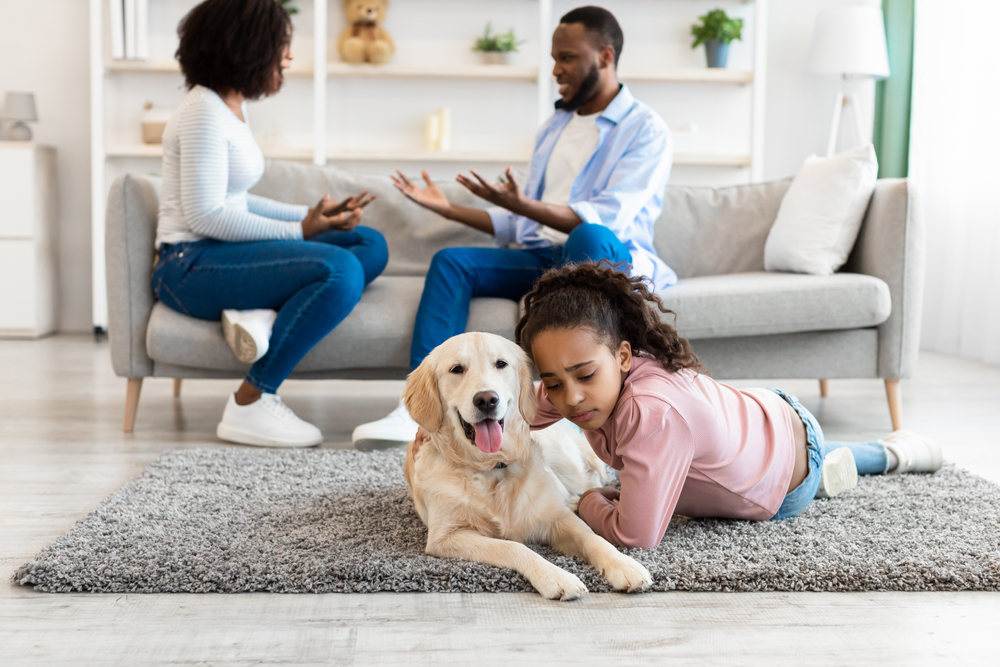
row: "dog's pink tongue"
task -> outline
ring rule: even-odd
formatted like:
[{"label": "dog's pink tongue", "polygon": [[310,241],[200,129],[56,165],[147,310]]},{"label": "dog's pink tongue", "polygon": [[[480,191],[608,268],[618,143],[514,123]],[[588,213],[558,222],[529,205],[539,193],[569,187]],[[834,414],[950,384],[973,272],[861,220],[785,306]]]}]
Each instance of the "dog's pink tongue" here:
[{"label": "dog's pink tongue", "polygon": [[488,419],[477,423],[474,425],[476,437],[475,440],[479,449],[485,453],[494,453],[500,450],[502,445],[503,433],[499,421]]}]

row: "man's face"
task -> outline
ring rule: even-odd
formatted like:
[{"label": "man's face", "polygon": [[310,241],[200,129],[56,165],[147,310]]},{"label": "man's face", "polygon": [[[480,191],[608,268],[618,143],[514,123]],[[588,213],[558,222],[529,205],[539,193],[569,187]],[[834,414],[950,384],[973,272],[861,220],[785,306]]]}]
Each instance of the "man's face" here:
[{"label": "man's face", "polygon": [[594,47],[583,25],[579,23],[559,24],[553,35],[552,46],[552,56],[554,60],[553,74],[559,86],[558,91],[562,101],[562,108],[572,112],[590,101],[596,93],[599,76],[600,58],[600,50]]}]

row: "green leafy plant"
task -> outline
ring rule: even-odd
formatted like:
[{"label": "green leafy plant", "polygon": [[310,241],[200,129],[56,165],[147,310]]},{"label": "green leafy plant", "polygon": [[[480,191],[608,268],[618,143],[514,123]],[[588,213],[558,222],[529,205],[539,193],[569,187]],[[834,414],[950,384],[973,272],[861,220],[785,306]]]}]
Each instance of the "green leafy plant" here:
[{"label": "green leafy plant", "polygon": [[692,25],[691,34],[696,38],[691,48],[695,48],[709,40],[716,40],[728,44],[735,40],[741,40],[741,33],[743,26],[743,20],[739,18],[731,19],[723,9],[715,9],[700,17],[701,24]]},{"label": "green leafy plant", "polygon": [[276,0],[281,7],[290,15],[296,14],[299,10],[295,7],[290,4],[295,0]]},{"label": "green leafy plant", "polygon": [[503,53],[512,52],[517,52],[519,46],[525,43],[524,41],[517,41],[512,27],[507,33],[492,34],[492,27],[491,22],[488,22],[483,35],[476,40],[473,50],[483,52],[499,52]]}]

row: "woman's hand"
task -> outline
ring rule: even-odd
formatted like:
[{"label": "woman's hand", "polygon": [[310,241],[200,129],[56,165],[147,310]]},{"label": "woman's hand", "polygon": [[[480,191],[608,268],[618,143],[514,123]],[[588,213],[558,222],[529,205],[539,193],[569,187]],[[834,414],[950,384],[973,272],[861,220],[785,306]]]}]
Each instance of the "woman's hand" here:
[{"label": "woman's hand", "polygon": [[523,214],[522,204],[525,200],[522,191],[514,179],[512,167],[508,167],[505,174],[505,182],[501,184],[490,183],[474,170],[469,170],[474,179],[459,173],[456,180],[475,195],[495,205],[506,209],[517,214]]},{"label": "woman's hand", "polygon": [[393,183],[398,190],[405,196],[419,205],[445,217],[449,217],[452,212],[452,205],[440,189],[431,179],[427,171],[421,171],[427,187],[423,189],[419,188],[404,175],[401,171],[397,171],[392,177]]},{"label": "woman's hand", "polygon": [[340,202],[332,205],[332,207],[324,211],[324,215],[329,216],[334,216],[341,213],[353,211],[357,209],[362,209],[376,199],[376,195],[372,195],[365,198],[369,191],[365,190],[358,194],[347,198]]},{"label": "woman's hand", "polygon": [[309,210],[307,216],[302,222],[303,238],[308,239],[331,230],[344,231],[351,231],[358,225],[363,213],[362,207],[358,207],[333,215],[328,215],[323,212],[333,208],[328,194],[324,196],[317,205]]}]

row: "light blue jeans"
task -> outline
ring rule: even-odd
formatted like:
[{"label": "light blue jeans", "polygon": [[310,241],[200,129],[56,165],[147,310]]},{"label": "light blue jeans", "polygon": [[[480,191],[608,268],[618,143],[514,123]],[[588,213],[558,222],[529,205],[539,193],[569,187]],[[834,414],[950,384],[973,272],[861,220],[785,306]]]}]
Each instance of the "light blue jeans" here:
[{"label": "light blue jeans", "polygon": [[787,494],[778,511],[771,519],[782,519],[794,517],[802,512],[815,498],[819,486],[824,457],[832,451],[844,447],[850,449],[855,459],[858,475],[885,474],[888,468],[888,457],[886,447],[880,441],[866,442],[841,442],[825,440],[823,432],[815,417],[793,396],[777,389],[771,389],[789,403],[802,419],[806,429],[809,460],[809,467],[807,476],[800,485]]}]

